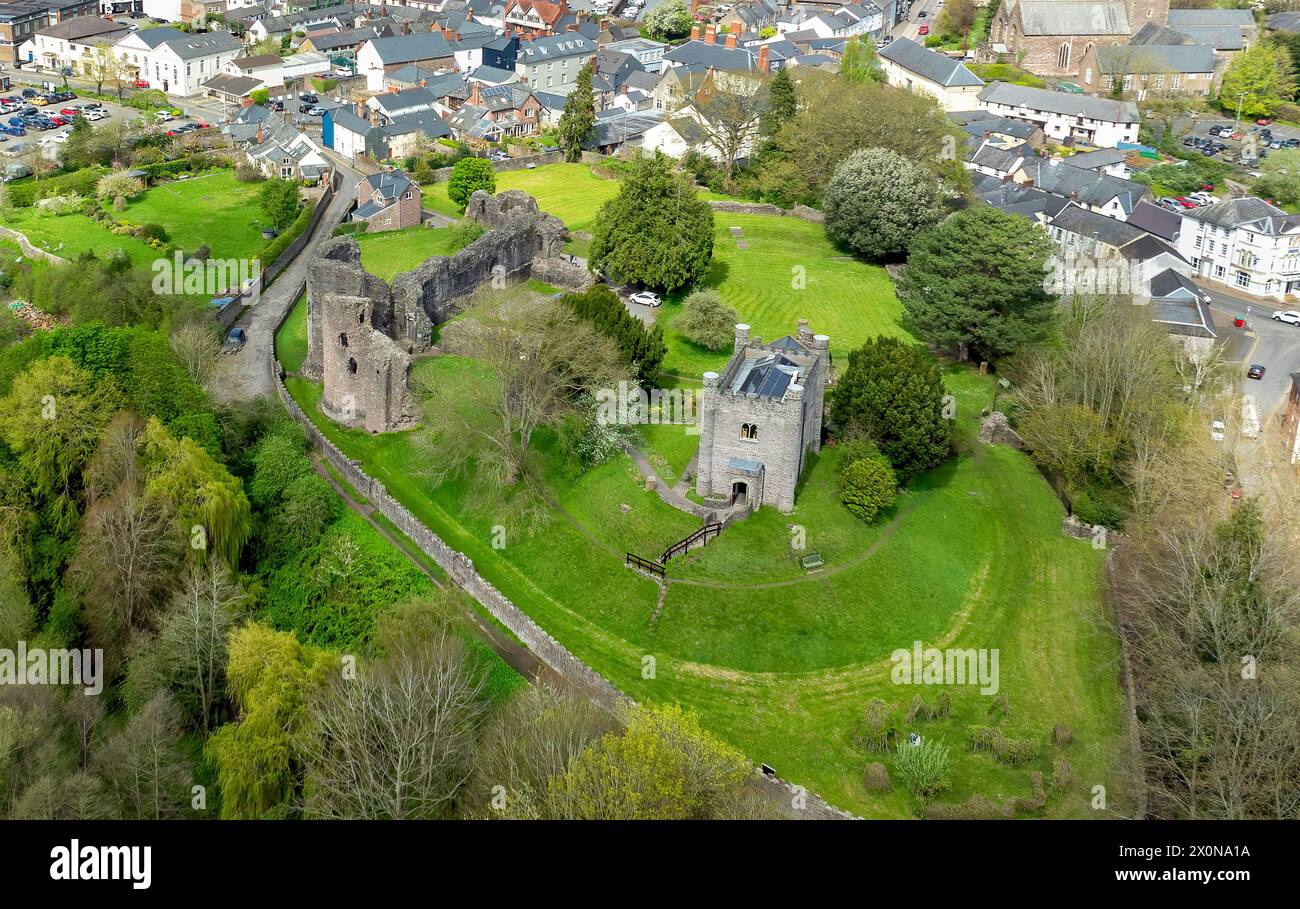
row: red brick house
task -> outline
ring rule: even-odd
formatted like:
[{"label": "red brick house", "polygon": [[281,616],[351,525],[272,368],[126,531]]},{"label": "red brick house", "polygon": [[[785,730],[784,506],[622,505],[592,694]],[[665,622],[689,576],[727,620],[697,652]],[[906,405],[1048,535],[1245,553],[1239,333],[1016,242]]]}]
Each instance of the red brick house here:
[{"label": "red brick house", "polygon": [[398,171],[386,170],[367,177],[358,184],[357,208],[352,215],[352,221],[361,221],[367,224],[366,232],[397,230],[417,226],[421,223],[422,195],[419,186]]},{"label": "red brick house", "polygon": [[526,37],[540,37],[554,34],[562,30],[561,20],[569,13],[566,0],[559,0],[558,4],[546,0],[508,0],[503,13],[503,28],[508,31],[513,30]]}]

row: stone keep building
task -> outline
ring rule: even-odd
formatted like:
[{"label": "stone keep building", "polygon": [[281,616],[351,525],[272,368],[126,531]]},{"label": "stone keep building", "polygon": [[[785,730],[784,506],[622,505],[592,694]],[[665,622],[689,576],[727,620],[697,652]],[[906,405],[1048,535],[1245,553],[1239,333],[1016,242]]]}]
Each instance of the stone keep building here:
[{"label": "stone keep building", "polygon": [[793,510],[795,490],[807,453],[819,451],[824,411],[824,395],[830,363],[828,336],[812,334],[805,319],[799,321],[796,334],[765,345],[759,338],[749,338],[749,325],[737,324],[734,351],[723,373],[704,372],[700,417],[700,443],[696,482],[697,494],[710,499],[726,498],[731,504],[770,505],[785,513]]},{"label": "stone keep building", "polygon": [[412,356],[429,351],[435,326],[455,315],[465,298],[486,282],[536,278],[564,288],[583,290],[594,280],[585,269],[560,258],[568,232],[560,220],[539,210],[535,198],[518,190],[492,196],[480,190],[472,195],[465,216],[489,229],[466,248],[449,257],[431,257],[410,272],[398,274],[391,285],[363,270],[359,246],[351,236],[332,238],[319,246],[308,268],[308,356],[302,372],[323,381],[322,410],[338,422],[379,432],[412,427],[419,415],[408,384]]}]

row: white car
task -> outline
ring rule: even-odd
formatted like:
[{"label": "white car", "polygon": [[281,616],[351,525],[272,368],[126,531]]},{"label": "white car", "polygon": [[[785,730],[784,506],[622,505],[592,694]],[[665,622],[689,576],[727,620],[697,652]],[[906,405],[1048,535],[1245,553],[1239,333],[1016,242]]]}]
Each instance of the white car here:
[{"label": "white car", "polygon": [[662,301],[658,295],[649,291],[632,294],[629,298],[631,302],[652,307],[657,307],[661,305]]},{"label": "white car", "polygon": [[1218,442],[1224,441],[1226,432],[1226,427],[1224,421],[1220,420],[1214,420],[1211,426],[1210,435],[1212,440]]},{"label": "white car", "polygon": [[98,109],[84,109],[81,115],[90,121],[97,121],[107,119],[109,115],[105,111]]},{"label": "white car", "polygon": [[159,110],[156,115],[156,119],[161,122],[166,122],[176,119],[170,110]]},{"label": "white car", "polygon": [[1284,311],[1273,314],[1272,320],[1294,325],[1300,325],[1300,311]]},{"label": "white car", "polygon": [[1206,192],[1201,192],[1197,192],[1189,193],[1185,198],[1200,205],[1207,205],[1218,201],[1217,198]]}]

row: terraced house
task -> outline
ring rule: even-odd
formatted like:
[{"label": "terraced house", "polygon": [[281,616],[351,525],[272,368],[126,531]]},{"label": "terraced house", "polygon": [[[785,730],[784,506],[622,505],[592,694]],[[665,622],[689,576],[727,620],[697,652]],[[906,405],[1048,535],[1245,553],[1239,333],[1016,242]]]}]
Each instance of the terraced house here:
[{"label": "terraced house", "polygon": [[1136,142],[1141,118],[1134,102],[1091,97],[994,81],[985,87],[978,95],[981,108],[998,116],[1023,120],[1040,125],[1047,140],[1067,145],[1082,144],[1100,147],[1115,147],[1120,142]]},{"label": "terraced house", "polygon": [[960,62],[921,46],[902,36],[880,50],[878,56],[888,84],[935,98],[945,111],[968,111],[978,106],[978,96],[985,83]]}]

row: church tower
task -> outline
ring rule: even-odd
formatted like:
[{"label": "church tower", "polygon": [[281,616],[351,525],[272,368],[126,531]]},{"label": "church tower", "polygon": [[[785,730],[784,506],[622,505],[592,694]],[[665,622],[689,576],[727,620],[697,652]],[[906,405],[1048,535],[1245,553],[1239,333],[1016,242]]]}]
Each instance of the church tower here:
[{"label": "church tower", "polygon": [[1153,23],[1160,26],[1167,25],[1170,4],[1169,0],[1125,0],[1126,8],[1131,32],[1135,33],[1148,23]]}]

